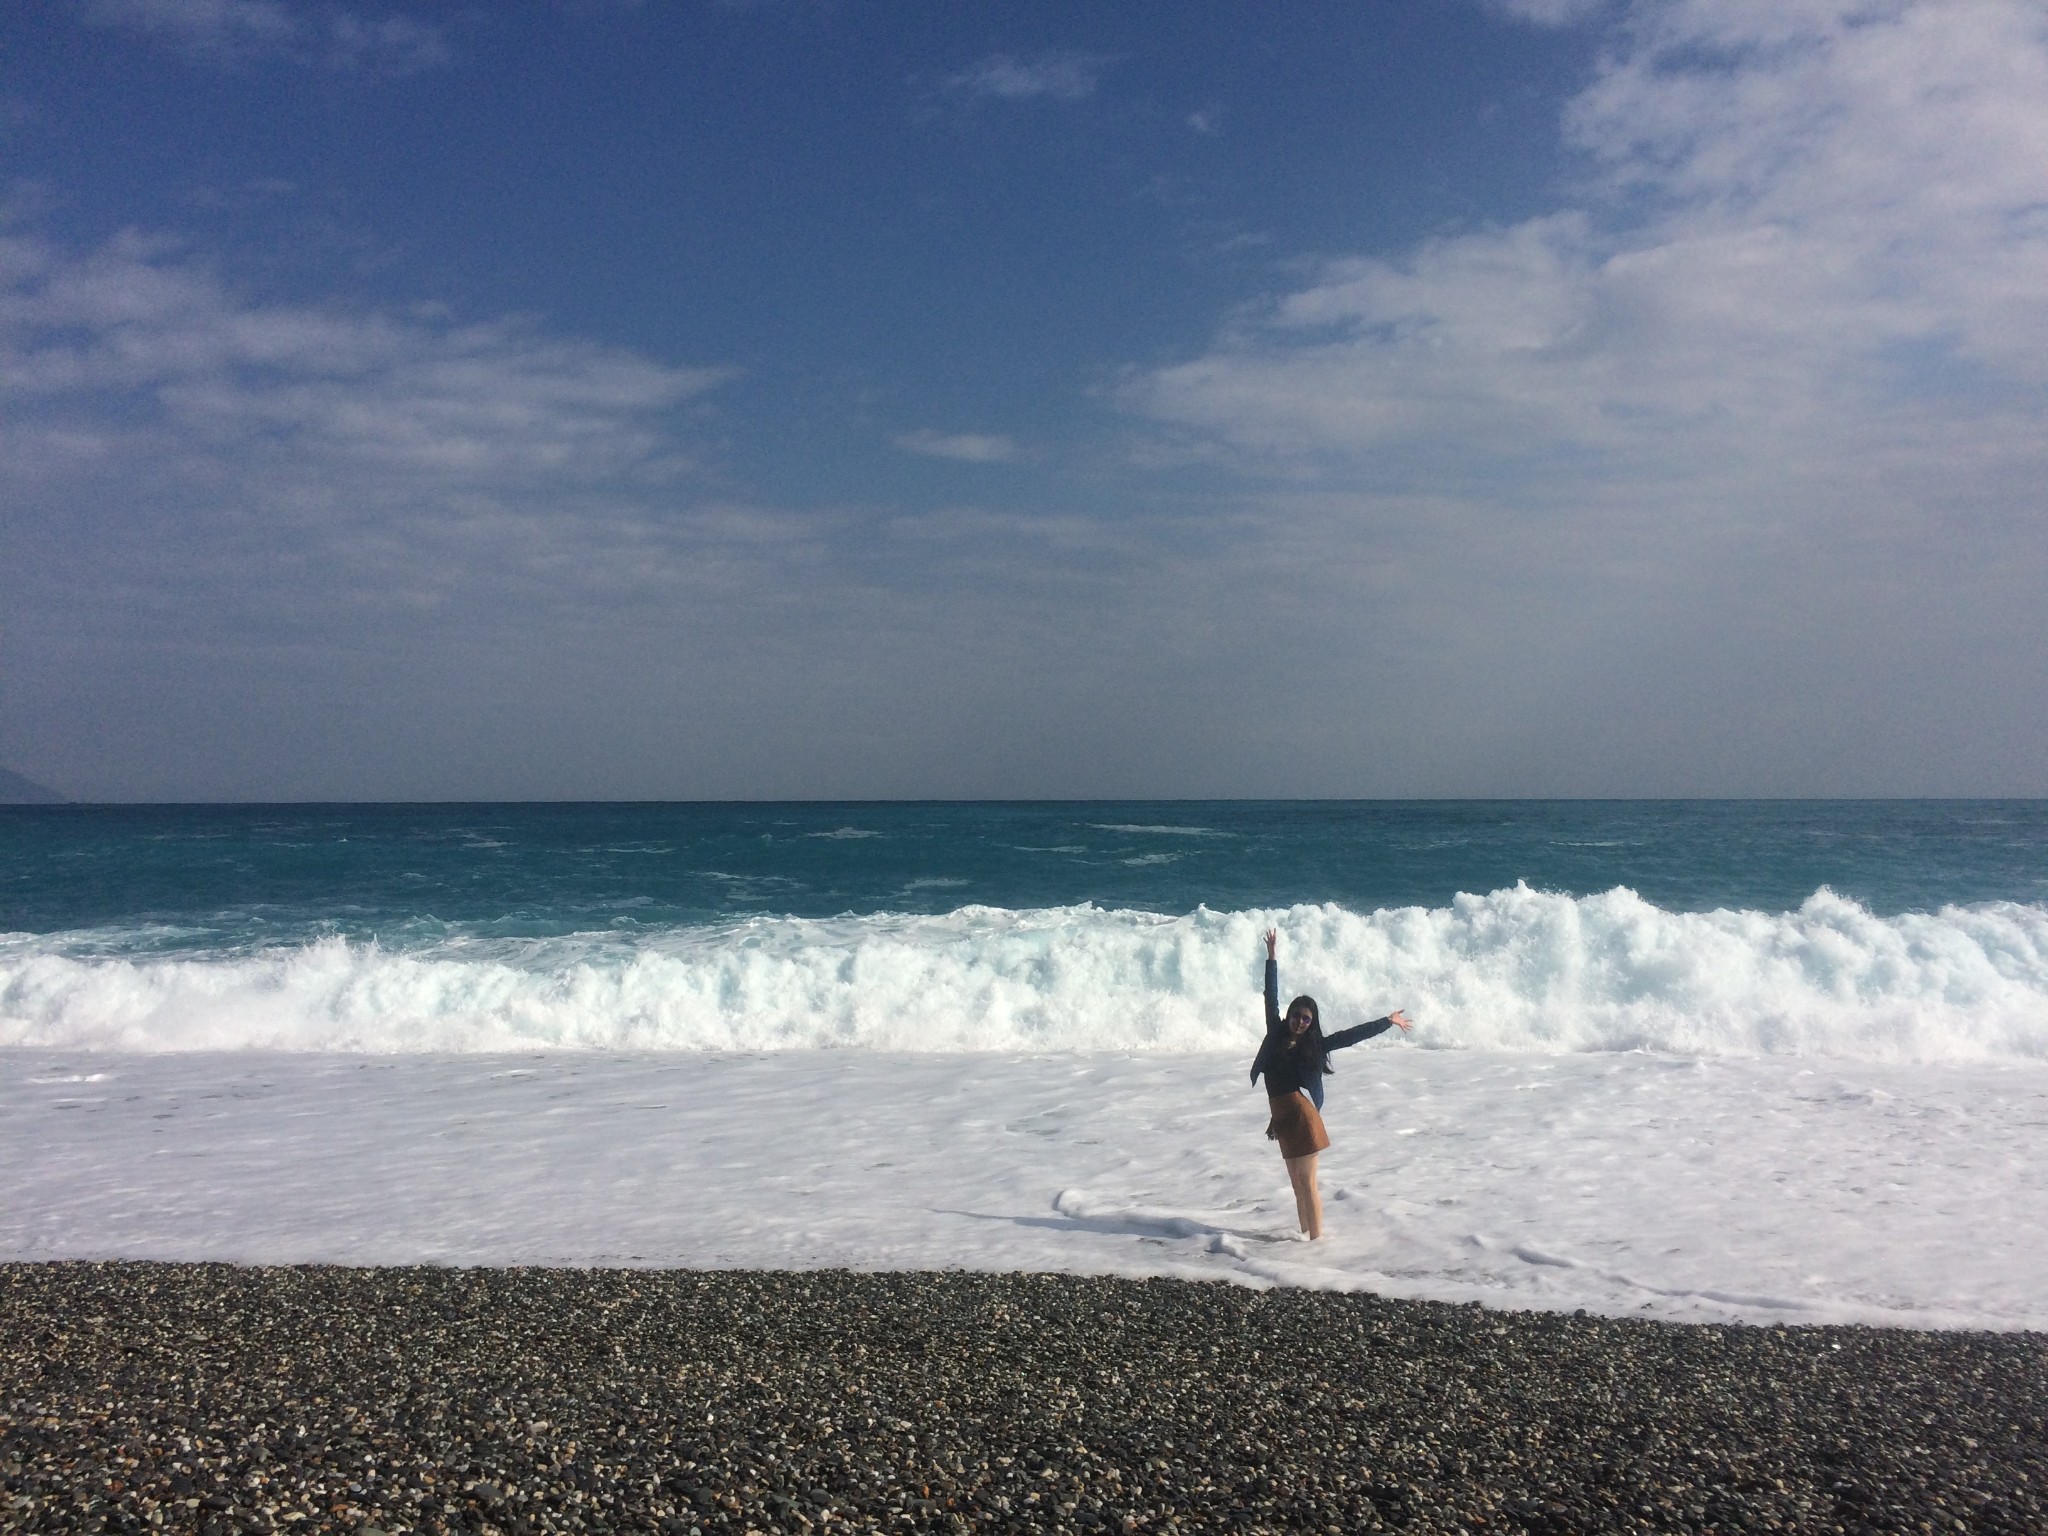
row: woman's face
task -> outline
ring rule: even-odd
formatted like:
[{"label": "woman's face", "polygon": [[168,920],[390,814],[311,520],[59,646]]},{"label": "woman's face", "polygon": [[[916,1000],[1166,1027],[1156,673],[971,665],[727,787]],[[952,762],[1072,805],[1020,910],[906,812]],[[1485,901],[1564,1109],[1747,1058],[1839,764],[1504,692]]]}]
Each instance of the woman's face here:
[{"label": "woman's face", "polygon": [[1299,1038],[1307,1029],[1313,1020],[1312,1014],[1307,1009],[1297,1009],[1288,1016],[1287,1022],[1291,1038]]}]

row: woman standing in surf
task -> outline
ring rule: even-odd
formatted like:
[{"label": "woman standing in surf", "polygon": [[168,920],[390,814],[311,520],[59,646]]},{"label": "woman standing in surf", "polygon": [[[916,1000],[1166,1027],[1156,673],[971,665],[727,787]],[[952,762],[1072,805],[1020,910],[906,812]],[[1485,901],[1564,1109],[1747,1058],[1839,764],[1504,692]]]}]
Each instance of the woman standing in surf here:
[{"label": "woman standing in surf", "polygon": [[1267,952],[1264,975],[1265,1038],[1250,1070],[1252,1082],[1264,1073],[1271,1111],[1266,1136],[1279,1143],[1295,1197],[1300,1228],[1312,1242],[1322,1236],[1322,1207],[1316,1181],[1316,1156],[1330,1144],[1320,1113],[1323,1096],[1323,1077],[1330,1071],[1329,1052],[1371,1038],[1394,1026],[1406,1033],[1412,1026],[1402,1011],[1324,1037],[1315,999],[1303,995],[1292,1000],[1283,1019],[1278,1007],[1277,931],[1269,929],[1264,936]]}]

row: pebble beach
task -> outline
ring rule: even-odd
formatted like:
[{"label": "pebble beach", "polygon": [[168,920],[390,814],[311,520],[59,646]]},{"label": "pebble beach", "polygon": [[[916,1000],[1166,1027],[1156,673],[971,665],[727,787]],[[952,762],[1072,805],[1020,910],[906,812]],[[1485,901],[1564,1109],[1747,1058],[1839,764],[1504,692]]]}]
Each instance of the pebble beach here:
[{"label": "pebble beach", "polygon": [[0,1526],[18,1531],[397,1532],[1095,1531],[2038,1531],[2048,1527],[2048,1338],[2038,1333],[1683,1325],[1199,1282],[1022,1274],[291,1267],[134,1263],[0,1264]]}]

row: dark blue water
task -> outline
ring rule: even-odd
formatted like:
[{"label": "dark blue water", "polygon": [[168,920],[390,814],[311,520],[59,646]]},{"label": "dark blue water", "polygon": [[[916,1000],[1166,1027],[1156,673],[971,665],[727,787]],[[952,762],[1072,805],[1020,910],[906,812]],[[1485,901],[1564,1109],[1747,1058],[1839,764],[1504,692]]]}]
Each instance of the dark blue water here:
[{"label": "dark blue water", "polygon": [[1170,913],[1330,902],[1364,913],[1526,884],[1581,896],[1625,885],[1665,910],[1791,910],[1824,885],[1882,915],[1996,901],[2048,904],[2048,801],[1775,802],[1228,802],[1009,803],[0,807],[0,931],[42,934],[96,929],[113,948],[214,951],[340,934],[402,945],[461,932],[505,936],[689,926],[753,913],[813,917],[889,912],[942,913],[968,904],[1028,909],[1085,903]]}]

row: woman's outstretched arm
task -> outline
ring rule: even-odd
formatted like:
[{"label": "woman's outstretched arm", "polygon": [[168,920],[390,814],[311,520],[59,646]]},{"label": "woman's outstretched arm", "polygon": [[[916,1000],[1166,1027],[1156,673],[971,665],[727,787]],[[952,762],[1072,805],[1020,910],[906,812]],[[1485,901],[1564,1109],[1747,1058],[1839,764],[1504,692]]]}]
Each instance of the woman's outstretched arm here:
[{"label": "woman's outstretched arm", "polygon": [[1412,1023],[1401,1010],[1396,1010],[1388,1016],[1339,1031],[1326,1037],[1324,1046],[1328,1050],[1334,1050],[1375,1037],[1390,1028],[1397,1028],[1405,1033],[1412,1028]]}]

